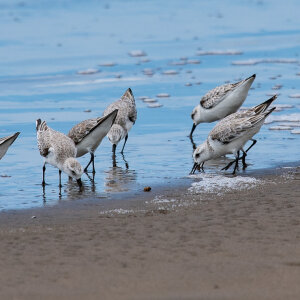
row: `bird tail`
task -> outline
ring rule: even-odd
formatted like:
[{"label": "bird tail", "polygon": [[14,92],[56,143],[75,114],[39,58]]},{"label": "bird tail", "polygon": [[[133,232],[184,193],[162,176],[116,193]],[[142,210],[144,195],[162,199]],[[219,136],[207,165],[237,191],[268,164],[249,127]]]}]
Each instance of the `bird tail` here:
[{"label": "bird tail", "polygon": [[277,95],[275,95],[266,101],[258,105],[253,108],[254,112],[258,114],[265,112],[266,110],[277,97]]},{"label": "bird tail", "polygon": [[131,88],[128,88],[121,98],[122,99],[128,98],[129,99],[134,102],[135,101]]},{"label": "bird tail", "polygon": [[36,122],[36,130],[39,131],[44,131],[48,129],[47,125],[45,121],[41,121],[41,119],[37,119]]}]

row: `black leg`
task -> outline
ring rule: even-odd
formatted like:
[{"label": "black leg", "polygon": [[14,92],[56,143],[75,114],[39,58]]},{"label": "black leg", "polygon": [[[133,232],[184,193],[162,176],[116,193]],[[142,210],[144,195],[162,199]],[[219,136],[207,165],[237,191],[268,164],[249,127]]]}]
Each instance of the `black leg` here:
[{"label": "black leg", "polygon": [[237,152],[237,157],[236,157],[234,169],[232,174],[235,175],[236,171],[237,169],[238,171],[238,164],[240,151]]},{"label": "black leg", "polygon": [[232,161],[227,165],[223,168],[220,170],[227,170],[231,167],[234,162],[235,164],[235,160]]},{"label": "black leg", "polygon": [[61,188],[62,187],[61,180],[61,175],[62,171],[60,169],[59,171],[59,187]]},{"label": "black leg", "polygon": [[113,144],[112,149],[113,154],[112,155],[113,167],[117,167],[116,160],[116,144]]},{"label": "black leg", "polygon": [[125,158],[124,154],[122,152],[122,157],[124,161],[126,169],[129,169],[129,165],[126,159]]},{"label": "black leg", "polygon": [[94,171],[94,154],[92,153],[90,153],[91,155],[90,161],[89,162],[86,167],[85,166],[84,172],[87,173],[88,168],[91,163],[93,162],[93,173]]},{"label": "black leg", "polygon": [[247,154],[242,148],[243,155],[241,159],[242,159],[243,169],[244,171],[246,169],[248,165],[247,164],[245,160],[245,159],[247,155]]},{"label": "black leg", "polygon": [[198,163],[195,162],[190,172],[190,175],[194,174],[196,170],[198,167]]},{"label": "black leg", "polygon": [[122,155],[128,138],[128,133],[125,137],[125,139],[121,152]]},{"label": "black leg", "polygon": [[46,167],[44,162],[43,169],[43,177],[42,186],[45,186],[45,173]]},{"label": "black leg", "polygon": [[95,170],[94,159],[94,155],[92,152],[93,158],[92,164],[93,168],[93,175],[97,172]]},{"label": "black leg", "polygon": [[203,169],[204,163],[203,161],[199,168],[199,172],[200,170],[201,169],[204,173],[204,167]]},{"label": "black leg", "polygon": [[253,142],[249,148],[245,151],[246,153],[256,144],[257,140],[253,139],[250,140]]},{"label": "black leg", "polygon": [[224,168],[220,169],[223,170],[227,170],[235,163],[234,171],[233,175],[234,174],[236,169],[238,169],[238,160],[240,159],[239,156],[239,151],[237,152],[238,156],[238,159],[236,159],[227,164]]},{"label": "black leg", "polygon": [[189,137],[191,138],[189,139],[192,139],[192,135],[197,125],[193,124]]}]

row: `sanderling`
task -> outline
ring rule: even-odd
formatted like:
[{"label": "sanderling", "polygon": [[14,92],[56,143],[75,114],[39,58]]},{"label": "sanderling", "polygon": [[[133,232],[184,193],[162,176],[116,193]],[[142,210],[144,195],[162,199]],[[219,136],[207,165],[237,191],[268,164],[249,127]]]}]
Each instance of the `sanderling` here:
[{"label": "sanderling", "polygon": [[235,83],[222,85],[215,88],[211,90],[201,98],[200,104],[195,107],[192,112],[191,117],[193,121],[193,126],[190,133],[190,137],[192,140],[192,134],[196,127],[200,123],[208,123],[225,118],[227,116],[237,111],[246,99],[248,92],[256,76],[255,74],[250,77],[244,80]]},{"label": "sanderling", "polygon": [[85,166],[84,172],[87,172],[88,167],[92,162],[93,169],[93,173],[95,173],[94,160],[94,153],[97,148],[100,144],[102,140],[107,134],[111,128],[115,121],[118,111],[116,108],[115,110],[110,113],[104,117],[94,118],[95,119],[90,119],[83,121],[76,125],[69,131],[68,135],[74,142],[76,146],[77,152],[76,157],[80,157],[89,152],[91,156],[90,160],[86,167]]},{"label": "sanderling", "polygon": [[[205,142],[197,147],[193,154],[194,161],[194,165],[192,169],[191,174],[195,173],[196,169],[203,169],[203,165],[205,161],[219,157],[230,153],[235,155],[236,159],[228,164],[225,168],[221,169],[227,170],[234,162],[235,164],[233,174],[235,174],[238,164],[240,151],[243,152],[242,160],[244,169],[246,167],[245,158],[249,149],[255,144],[256,140],[251,139],[257,133],[258,133],[266,118],[276,107],[266,110],[270,105],[278,96],[273,96],[272,98],[252,108],[245,111],[240,111],[232,114],[223,119],[213,128]],[[245,152],[243,148],[248,140],[252,140],[253,143]]]},{"label": "sanderling", "polygon": [[16,132],[15,134],[8,136],[0,138],[0,159],[5,155],[7,151],[10,146],[16,139],[19,136],[20,132]]},{"label": "sanderling", "polygon": [[132,92],[130,88],[128,88],[122,97],[117,101],[109,105],[106,109],[103,114],[105,116],[113,111],[113,110],[118,109],[118,113],[115,122],[111,128],[107,136],[113,146],[112,147],[113,154],[115,154],[116,147],[119,142],[124,138],[125,138],[124,144],[122,148],[121,153],[123,153],[124,148],[128,138],[128,133],[134,124],[137,118],[137,114],[135,100]]},{"label": "sanderling", "polygon": [[52,129],[47,125],[45,121],[42,122],[40,118],[36,122],[37,138],[38,146],[40,153],[40,155],[44,157],[43,174],[43,178],[42,185],[45,186],[45,177],[46,163],[48,163],[55,167],[59,168],[59,187],[61,187],[61,172],[63,171],[70,177],[76,179],[81,190],[82,186],[81,177],[83,171],[81,164],[75,159],[76,155],[76,149],[74,141],[70,138],[64,134],[56,131]]}]

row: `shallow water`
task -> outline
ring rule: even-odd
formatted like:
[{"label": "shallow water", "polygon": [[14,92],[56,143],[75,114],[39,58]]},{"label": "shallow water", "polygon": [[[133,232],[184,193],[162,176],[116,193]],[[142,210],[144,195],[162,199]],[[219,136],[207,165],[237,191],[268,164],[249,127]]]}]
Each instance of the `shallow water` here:
[{"label": "shallow water", "polygon": [[[22,133],[1,161],[0,178],[0,210],[52,205],[62,201],[83,201],[87,198],[98,200],[125,192],[137,192],[147,185],[171,184],[187,176],[192,166],[192,145],[187,137],[192,125],[190,114],[193,108],[208,90],[227,81],[234,81],[257,73],[257,77],[244,104],[247,108],[266,100],[271,94],[278,93],[277,104],[293,105],[272,114],[270,121],[280,121],[266,124],[257,136],[258,142],[248,156],[249,166],[245,174],[264,168],[270,168],[299,160],[300,135],[287,130],[268,130],[289,120],[298,121],[290,126],[299,130],[300,113],[299,83],[300,25],[298,14],[300,6],[298,1],[286,1],[284,10],[281,1],[189,1],[188,6],[186,1],[92,1],[88,3],[79,1],[4,1],[0,2],[0,102],[0,135],[5,136],[17,131]],[[106,106],[120,97],[128,87],[132,88],[138,106],[138,121],[131,131],[125,150],[125,161],[119,153],[117,158],[118,168],[112,168],[110,144],[106,138],[96,152],[96,176],[94,186],[87,176],[83,176],[85,192],[79,196],[76,184],[67,182],[67,176],[63,176],[64,185],[60,197],[58,187],[58,171],[49,165],[46,172],[47,185],[44,194],[41,186],[42,160],[37,149],[35,133],[35,119],[44,118],[52,128],[67,133],[71,127],[82,120],[101,115]],[[204,140],[214,124],[200,124],[193,135],[197,144]],[[151,109],[140,99],[141,95],[156,99],[163,106]],[[211,172],[219,172],[224,159],[208,165]],[[147,56],[133,57],[128,53],[135,50],[144,51]],[[217,55],[204,55],[208,51],[226,51]],[[84,166],[89,160],[88,154],[79,160]],[[165,92],[171,96],[162,99],[155,96]],[[226,56],[228,50],[238,51]]]}]

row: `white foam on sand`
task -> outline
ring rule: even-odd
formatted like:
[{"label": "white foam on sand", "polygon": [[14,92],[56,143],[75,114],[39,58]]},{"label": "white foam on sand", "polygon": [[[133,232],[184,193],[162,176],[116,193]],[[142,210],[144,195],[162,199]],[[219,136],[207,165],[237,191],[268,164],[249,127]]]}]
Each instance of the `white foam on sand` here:
[{"label": "white foam on sand", "polygon": [[156,196],[151,202],[156,204],[160,204],[173,203],[177,201],[174,199],[167,199],[161,197],[161,196]]},{"label": "white foam on sand", "polygon": [[135,212],[134,210],[127,210],[120,208],[117,209],[102,211],[99,212],[100,215],[122,215],[131,214]]},{"label": "white foam on sand", "polygon": [[300,113],[291,113],[293,114],[277,115],[269,115],[265,121],[265,124],[269,124],[275,122],[283,122],[281,121],[288,122],[300,122]]},{"label": "white foam on sand", "polygon": [[199,56],[212,55],[240,55],[244,53],[242,51],[232,50],[214,50],[212,51],[199,51],[195,54]]},{"label": "white foam on sand", "polygon": [[234,61],[233,60],[232,65],[254,65],[262,63],[296,63],[300,62],[296,59],[282,58],[278,58],[280,59],[252,59],[246,60]]},{"label": "white foam on sand", "polygon": [[62,82],[47,84],[43,84],[37,85],[35,86],[39,88],[50,87],[55,87],[74,86],[82,86],[92,84],[96,84],[107,83],[124,81],[124,82],[128,81],[132,81],[143,80],[143,78],[137,77],[129,77],[125,78],[100,78],[92,80],[72,81]]},{"label": "white foam on sand", "polygon": [[229,177],[221,175],[209,174],[201,174],[197,175],[192,175],[192,177],[199,178],[200,181],[192,183],[192,186],[188,190],[189,192],[198,194],[201,193],[213,193],[219,195],[229,191],[236,190],[245,190],[253,188],[258,185],[262,183],[262,181],[252,177],[237,176],[235,177]]}]

